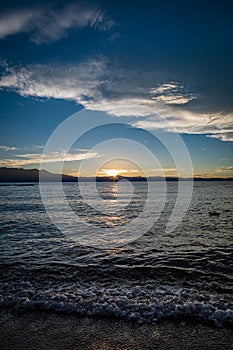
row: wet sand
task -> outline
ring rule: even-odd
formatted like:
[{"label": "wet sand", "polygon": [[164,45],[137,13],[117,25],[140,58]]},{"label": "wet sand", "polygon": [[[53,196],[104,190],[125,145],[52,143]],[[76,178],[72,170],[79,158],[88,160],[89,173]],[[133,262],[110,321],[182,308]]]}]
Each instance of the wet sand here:
[{"label": "wet sand", "polygon": [[31,311],[23,312],[17,312],[10,309],[0,309],[0,350],[36,350],[101,350],[128,350],[177,349],[188,349],[223,350],[233,349],[233,331],[230,329],[218,328],[205,324],[201,324],[187,320],[177,321],[168,321],[154,325],[140,325],[119,320],[82,317],[71,315]]}]

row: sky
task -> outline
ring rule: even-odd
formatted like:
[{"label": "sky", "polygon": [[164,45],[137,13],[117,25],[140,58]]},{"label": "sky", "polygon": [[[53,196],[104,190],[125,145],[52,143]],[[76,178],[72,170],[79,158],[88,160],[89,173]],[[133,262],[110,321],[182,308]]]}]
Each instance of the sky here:
[{"label": "sky", "polygon": [[[67,153],[63,173],[76,175],[82,161],[86,159],[89,163],[89,170],[85,175],[94,175],[95,164],[102,158],[99,174],[108,174],[110,169],[114,168],[124,175],[158,175],[157,167],[141,156],[143,172],[135,164],[121,160],[105,163],[109,156],[117,157],[114,147],[98,148],[93,152],[93,147],[105,140],[122,137],[139,142],[157,156],[166,176],[175,176],[180,173],[176,167],[177,158],[181,168],[186,166],[179,151],[179,147],[174,144],[175,159],[158,139],[159,135],[167,140],[182,140],[190,155],[194,176],[213,177],[229,177],[233,175],[233,1],[147,1],[114,1],[9,1],[0,3],[0,115],[1,121],[0,166],[31,168],[38,168],[44,147],[53,131],[70,116],[77,112],[81,129],[88,118],[109,124],[83,135]],[[64,156],[64,149],[57,148],[43,163],[45,169],[50,162],[50,170],[57,172],[58,164]],[[126,145],[115,146],[121,155],[125,153]],[[85,111],[84,117],[79,117],[79,111]]]}]

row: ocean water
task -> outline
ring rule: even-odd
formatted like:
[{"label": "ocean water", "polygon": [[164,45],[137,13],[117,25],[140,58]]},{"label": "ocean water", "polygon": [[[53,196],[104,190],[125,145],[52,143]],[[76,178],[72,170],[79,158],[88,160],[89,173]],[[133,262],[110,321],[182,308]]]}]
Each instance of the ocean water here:
[{"label": "ocean water", "polygon": [[[52,223],[42,203],[38,183],[31,186],[21,186],[17,184],[0,185],[1,202],[0,289],[0,307],[11,306],[21,309],[37,309],[76,313],[80,315],[115,317],[142,323],[155,323],[165,319],[187,317],[211,322],[218,326],[228,326],[233,324],[233,278],[232,274],[233,258],[233,227],[232,223],[233,181],[201,181],[195,183],[191,203],[180,225],[171,233],[166,233],[166,225],[177,197],[177,182],[167,182],[167,190],[166,203],[156,223],[144,233],[145,220],[138,220],[135,232],[137,239],[120,246],[109,246],[105,249],[97,244],[87,245],[71,238],[74,231],[79,236],[79,228],[71,224],[65,234]],[[71,207],[79,218],[90,225],[88,233],[95,243],[97,227],[108,228],[112,233],[116,226],[122,228],[122,232],[126,234],[127,224],[143,210],[146,199],[146,183],[136,182],[129,188],[116,183],[102,182],[97,185],[100,196],[108,208],[108,212],[103,214],[97,209],[101,204],[97,201],[92,209],[83,199],[78,190],[77,183],[64,183],[64,191]],[[57,184],[49,184],[48,189],[51,193],[51,201],[62,217],[62,204],[54,195]],[[92,192],[93,183],[87,183],[86,190]],[[211,216],[209,212],[218,212],[220,216]],[[155,198],[159,207],[160,197]]]}]

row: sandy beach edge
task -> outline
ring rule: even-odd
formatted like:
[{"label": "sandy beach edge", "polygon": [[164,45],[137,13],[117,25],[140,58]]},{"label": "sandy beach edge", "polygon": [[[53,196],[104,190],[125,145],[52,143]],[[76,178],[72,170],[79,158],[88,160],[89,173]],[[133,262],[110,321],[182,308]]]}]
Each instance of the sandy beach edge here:
[{"label": "sandy beach edge", "polygon": [[219,328],[206,324],[195,322],[188,320],[178,320],[166,321],[153,325],[139,325],[132,322],[128,322],[121,320],[102,318],[82,317],[72,314],[63,314],[39,311],[16,311],[10,308],[2,308],[0,311],[0,348],[4,350],[21,350],[25,349],[56,350],[64,349],[75,350],[123,350],[130,349],[134,350],[165,349],[200,349],[223,350],[233,349],[233,331],[228,328]]}]

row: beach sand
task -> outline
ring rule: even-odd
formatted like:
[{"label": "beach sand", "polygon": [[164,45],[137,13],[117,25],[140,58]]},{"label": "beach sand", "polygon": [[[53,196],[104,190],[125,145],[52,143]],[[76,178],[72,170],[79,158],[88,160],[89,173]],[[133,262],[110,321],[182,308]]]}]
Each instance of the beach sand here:
[{"label": "beach sand", "polygon": [[0,350],[32,350],[36,349],[41,350],[102,350],[125,350],[170,349],[199,349],[212,350],[219,349],[223,350],[233,349],[233,332],[229,329],[218,328],[205,324],[201,324],[187,320],[177,321],[168,321],[154,325],[140,325],[133,323],[120,320],[82,317],[71,315],[35,311],[19,312],[9,309],[1,309],[0,314]]}]

